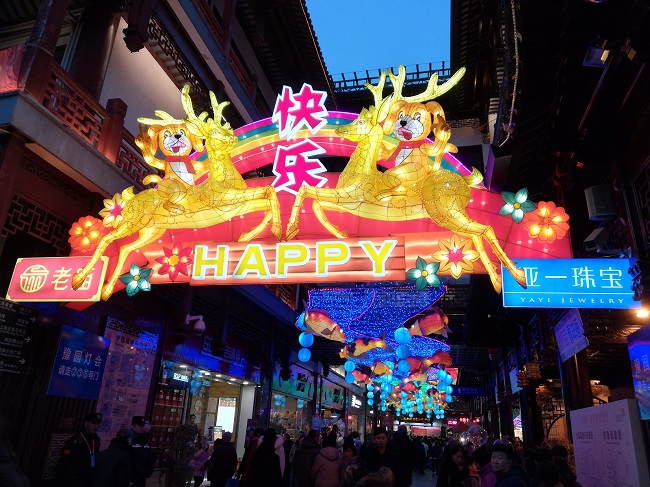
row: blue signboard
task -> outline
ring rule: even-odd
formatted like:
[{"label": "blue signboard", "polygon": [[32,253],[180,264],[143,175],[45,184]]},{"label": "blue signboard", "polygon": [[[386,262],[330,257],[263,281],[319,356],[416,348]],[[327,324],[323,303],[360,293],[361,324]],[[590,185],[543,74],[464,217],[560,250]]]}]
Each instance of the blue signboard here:
[{"label": "blue signboard", "polygon": [[104,368],[106,363],[110,340],[82,330],[63,325],[57,352],[48,388],[47,395],[73,398],[97,400],[100,392]]},{"label": "blue signboard", "polygon": [[523,289],[506,270],[502,268],[503,284],[503,302],[505,307],[560,308],[616,308],[627,309],[641,307],[641,302],[633,300],[632,279],[628,271],[632,263],[629,259],[516,259],[517,265],[525,271],[527,288]]},{"label": "blue signboard", "polygon": [[484,396],[486,395],[484,386],[462,386],[452,385],[452,396]]},{"label": "blue signboard", "polygon": [[632,373],[635,396],[639,406],[640,418],[643,420],[650,420],[650,324],[646,324],[644,327],[631,334],[627,338],[629,355],[630,356]]}]

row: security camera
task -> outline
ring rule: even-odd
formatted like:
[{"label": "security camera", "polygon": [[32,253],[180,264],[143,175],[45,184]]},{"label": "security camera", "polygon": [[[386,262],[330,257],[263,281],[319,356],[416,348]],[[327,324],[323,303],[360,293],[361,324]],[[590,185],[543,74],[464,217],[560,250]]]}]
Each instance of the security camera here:
[{"label": "security camera", "polygon": [[192,321],[195,320],[193,329],[198,336],[202,336],[206,329],[206,325],[203,319],[202,315],[193,316],[187,315],[186,324],[188,324]]}]

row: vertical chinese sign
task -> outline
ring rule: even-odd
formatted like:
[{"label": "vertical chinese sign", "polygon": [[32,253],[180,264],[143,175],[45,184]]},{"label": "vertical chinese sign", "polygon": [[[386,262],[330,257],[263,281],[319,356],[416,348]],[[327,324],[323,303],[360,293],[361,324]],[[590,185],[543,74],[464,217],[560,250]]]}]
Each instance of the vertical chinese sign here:
[{"label": "vertical chinese sign", "polygon": [[83,399],[96,400],[99,396],[110,340],[63,324],[56,356],[48,388],[47,395]]}]

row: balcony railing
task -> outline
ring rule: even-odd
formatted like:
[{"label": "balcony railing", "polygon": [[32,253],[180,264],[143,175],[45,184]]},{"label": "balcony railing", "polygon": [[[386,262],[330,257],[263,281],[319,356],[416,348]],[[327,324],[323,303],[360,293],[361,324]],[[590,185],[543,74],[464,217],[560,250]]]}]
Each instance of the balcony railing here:
[{"label": "balcony railing", "polygon": [[38,101],[47,109],[64,123],[67,128],[77,134],[88,144],[103,154],[121,170],[126,179],[139,189],[143,188],[142,179],[149,174],[158,172],[146,164],[135,143],[134,136],[123,127],[123,119],[118,116],[112,116],[106,108],[102,106],[78,84],[66,74],[62,68],[56,62],[52,60],[48,69],[44,88]]},{"label": "balcony railing", "polygon": [[[366,89],[364,84],[368,83],[376,86],[379,80],[381,73],[385,69],[376,69],[331,75],[330,78],[335,92],[348,92]],[[447,80],[451,75],[451,69],[445,61],[437,63],[418,64],[410,66],[406,66],[406,82],[410,85],[422,83],[427,83],[433,74],[438,74],[440,83]],[[397,73],[397,68],[391,68],[393,73]]]}]

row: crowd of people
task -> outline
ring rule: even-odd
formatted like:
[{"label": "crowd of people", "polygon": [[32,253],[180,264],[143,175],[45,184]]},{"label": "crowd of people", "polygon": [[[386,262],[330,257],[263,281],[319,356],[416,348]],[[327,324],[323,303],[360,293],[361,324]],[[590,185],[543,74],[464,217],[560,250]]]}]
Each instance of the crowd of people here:
[{"label": "crowd of people", "polygon": [[[579,487],[569,462],[567,449],[559,444],[551,448],[537,447],[524,451],[521,444],[503,440],[481,445],[427,437],[409,437],[406,426],[401,424],[392,435],[383,427],[375,428],[370,439],[363,444],[355,431],[344,438],[337,426],[301,433],[295,442],[288,434],[279,434],[273,429],[255,428],[248,439],[243,457],[240,462],[230,432],[224,432],[211,451],[207,439],[196,432],[196,447],[190,461],[194,487],[202,486],[206,475],[211,487],[228,487],[234,478],[239,487],[408,487],[412,485],[414,475],[424,476],[430,467],[433,474],[430,485],[438,487]],[[120,430],[107,448],[101,451],[97,429],[102,419],[99,413],[91,413],[85,419],[83,429],[66,441],[56,469],[57,485],[61,487],[73,486],[92,487],[143,487],[153,471],[153,457],[145,431],[145,417],[133,416],[131,428]]]},{"label": "crowd of people", "polygon": [[152,474],[154,469],[154,454],[148,443],[148,436],[146,432],[146,418],[142,416],[133,416],[131,427],[119,430],[106,449],[101,450],[101,442],[97,432],[102,420],[101,413],[90,413],[84,419],[84,425],[77,433],[65,441],[55,471],[55,484],[59,487],[145,487],[146,481]]},{"label": "crowd of people", "polygon": [[[243,487],[407,487],[412,485],[414,475],[425,475],[430,467],[433,474],[430,485],[438,487],[580,487],[569,464],[567,448],[558,445],[552,448],[533,448],[523,452],[520,443],[513,443],[508,440],[498,440],[491,445],[476,446],[470,442],[467,446],[455,441],[436,438],[410,438],[404,425],[400,425],[392,436],[382,426],[374,429],[372,439],[362,444],[357,432],[343,438],[336,427],[322,431],[312,430],[308,434],[302,433],[294,443],[288,435],[279,435],[272,429],[255,429],[235,476]],[[223,483],[213,484],[212,487],[223,487]]]}]

